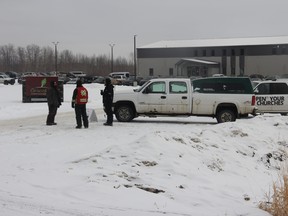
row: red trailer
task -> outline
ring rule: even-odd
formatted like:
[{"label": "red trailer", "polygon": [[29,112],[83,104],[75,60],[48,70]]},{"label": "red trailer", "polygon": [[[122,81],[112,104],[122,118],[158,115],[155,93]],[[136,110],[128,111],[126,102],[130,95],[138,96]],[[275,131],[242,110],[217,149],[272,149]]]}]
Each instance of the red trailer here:
[{"label": "red trailer", "polygon": [[25,80],[22,85],[22,102],[47,102],[46,94],[47,90],[50,86],[50,82],[55,80],[58,84],[58,88],[60,93],[62,103],[63,101],[63,94],[64,96],[63,87],[63,82],[58,81],[58,77],[56,76],[29,76],[25,77]]}]

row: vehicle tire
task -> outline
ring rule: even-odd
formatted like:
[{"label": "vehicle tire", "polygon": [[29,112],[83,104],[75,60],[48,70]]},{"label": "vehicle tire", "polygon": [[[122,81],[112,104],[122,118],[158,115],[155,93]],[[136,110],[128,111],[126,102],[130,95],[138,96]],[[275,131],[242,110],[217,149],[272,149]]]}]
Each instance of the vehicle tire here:
[{"label": "vehicle tire", "polygon": [[236,120],[236,116],[234,112],[233,111],[228,109],[223,109],[225,110],[220,110],[217,114],[216,116],[217,120],[218,123],[231,122],[235,121]]},{"label": "vehicle tire", "polygon": [[281,116],[287,116],[287,113],[281,113]]},{"label": "vehicle tire", "polygon": [[15,84],[15,79],[14,79],[10,81],[10,84],[13,85]]},{"label": "vehicle tire", "polygon": [[6,80],[4,80],[4,85],[8,85],[10,83]]},{"label": "vehicle tire", "polygon": [[126,105],[125,104],[123,105],[118,106],[115,112],[115,115],[118,121],[121,122],[129,122],[133,120],[134,116],[134,112],[132,108],[130,107],[132,106]]}]

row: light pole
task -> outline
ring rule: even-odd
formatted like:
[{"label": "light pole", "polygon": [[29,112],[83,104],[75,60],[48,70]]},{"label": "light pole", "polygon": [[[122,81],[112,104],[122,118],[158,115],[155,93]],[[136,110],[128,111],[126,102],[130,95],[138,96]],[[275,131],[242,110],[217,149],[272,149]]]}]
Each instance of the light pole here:
[{"label": "light pole", "polygon": [[108,45],[111,47],[111,74],[113,71],[113,48],[115,45],[116,44],[112,43]]},{"label": "light pole", "polygon": [[51,42],[54,44],[55,48],[55,71],[57,76],[58,67],[57,69],[57,64],[58,66],[57,62],[57,58],[58,60],[57,56],[58,52],[57,54],[57,44],[58,46],[59,42]]},{"label": "light pole", "polygon": [[134,76],[136,78],[134,78],[136,82],[137,67],[136,64],[137,60],[136,47],[136,39],[137,35],[134,35]]}]

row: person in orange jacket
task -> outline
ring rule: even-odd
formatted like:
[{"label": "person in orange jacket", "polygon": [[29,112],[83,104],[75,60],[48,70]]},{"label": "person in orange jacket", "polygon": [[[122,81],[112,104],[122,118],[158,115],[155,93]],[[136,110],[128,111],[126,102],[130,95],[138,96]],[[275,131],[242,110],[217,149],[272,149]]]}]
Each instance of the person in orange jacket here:
[{"label": "person in orange jacket", "polygon": [[77,123],[76,129],[78,129],[82,128],[82,121],[83,119],[83,124],[85,128],[87,128],[89,127],[88,118],[86,110],[86,104],[88,101],[88,92],[86,88],[84,86],[83,88],[82,82],[81,80],[77,80],[76,85],[77,85],[73,92],[72,101],[71,107],[75,109],[76,121],[76,125]]}]

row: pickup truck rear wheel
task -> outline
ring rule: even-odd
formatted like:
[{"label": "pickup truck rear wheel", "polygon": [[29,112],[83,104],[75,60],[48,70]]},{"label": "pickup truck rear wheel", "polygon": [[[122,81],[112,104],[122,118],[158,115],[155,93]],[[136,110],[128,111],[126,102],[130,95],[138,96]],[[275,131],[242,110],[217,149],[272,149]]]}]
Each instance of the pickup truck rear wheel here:
[{"label": "pickup truck rear wheel", "polygon": [[236,116],[234,112],[232,110],[226,109],[227,110],[222,110],[218,112],[216,116],[218,124],[219,123],[228,122],[232,122],[236,120]]},{"label": "pickup truck rear wheel", "polygon": [[121,122],[128,122],[132,121],[132,120],[134,117],[134,113],[132,109],[129,105],[120,105],[116,110],[115,115],[118,121]]}]

